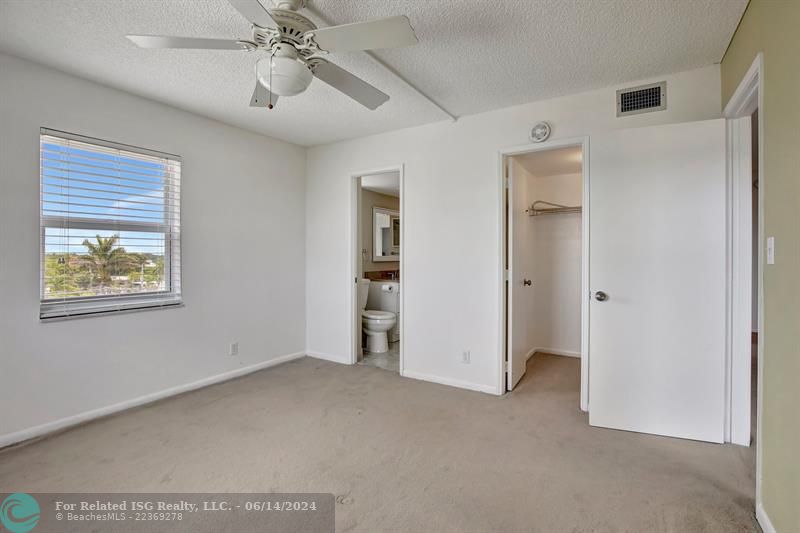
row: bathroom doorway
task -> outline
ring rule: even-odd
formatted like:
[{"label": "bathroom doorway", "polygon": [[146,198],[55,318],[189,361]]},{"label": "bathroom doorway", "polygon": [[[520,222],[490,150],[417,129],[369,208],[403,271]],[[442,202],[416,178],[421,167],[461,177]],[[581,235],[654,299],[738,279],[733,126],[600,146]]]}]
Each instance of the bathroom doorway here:
[{"label": "bathroom doorway", "polygon": [[505,376],[503,389],[510,391],[516,387],[536,358],[574,358],[570,364],[580,376],[581,406],[585,406],[586,384],[586,315],[585,294],[587,267],[587,219],[583,210],[587,196],[587,175],[584,168],[585,140],[579,139],[566,142],[552,142],[503,154],[502,161],[504,178],[503,211],[504,330]]},{"label": "bathroom doorway", "polygon": [[403,254],[403,228],[404,224],[402,195],[403,175],[402,165],[389,168],[359,173],[352,176],[352,274],[350,278],[354,281],[352,295],[352,363],[375,367],[402,374],[402,304],[404,291],[402,274]]}]

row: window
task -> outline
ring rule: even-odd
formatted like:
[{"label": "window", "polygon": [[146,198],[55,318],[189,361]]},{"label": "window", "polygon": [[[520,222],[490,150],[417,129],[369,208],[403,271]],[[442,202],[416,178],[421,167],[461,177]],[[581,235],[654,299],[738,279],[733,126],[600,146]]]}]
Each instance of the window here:
[{"label": "window", "polygon": [[180,182],[181,159],[176,156],[42,128],[40,138],[40,233],[41,237],[40,318],[45,319],[181,304],[180,275]]}]

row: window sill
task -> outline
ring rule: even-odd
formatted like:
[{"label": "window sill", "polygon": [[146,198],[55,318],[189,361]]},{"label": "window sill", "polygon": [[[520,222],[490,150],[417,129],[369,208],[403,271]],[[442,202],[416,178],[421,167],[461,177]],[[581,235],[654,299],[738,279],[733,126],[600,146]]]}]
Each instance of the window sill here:
[{"label": "window sill", "polygon": [[183,302],[179,296],[155,297],[150,296],[137,298],[126,297],[122,298],[110,298],[108,300],[61,303],[42,303],[40,307],[40,322],[51,322],[93,317],[114,315],[145,311],[183,307]]}]

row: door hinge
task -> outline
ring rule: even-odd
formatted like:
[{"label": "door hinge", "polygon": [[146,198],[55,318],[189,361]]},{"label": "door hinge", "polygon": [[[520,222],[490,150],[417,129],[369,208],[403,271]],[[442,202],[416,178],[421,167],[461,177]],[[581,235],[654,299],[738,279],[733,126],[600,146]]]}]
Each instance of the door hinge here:
[{"label": "door hinge", "polygon": [[510,279],[510,271],[507,269],[505,269],[504,272],[504,279],[505,281],[509,281]]},{"label": "door hinge", "polygon": [[505,372],[509,372],[510,370],[510,363],[507,359],[505,362]]}]

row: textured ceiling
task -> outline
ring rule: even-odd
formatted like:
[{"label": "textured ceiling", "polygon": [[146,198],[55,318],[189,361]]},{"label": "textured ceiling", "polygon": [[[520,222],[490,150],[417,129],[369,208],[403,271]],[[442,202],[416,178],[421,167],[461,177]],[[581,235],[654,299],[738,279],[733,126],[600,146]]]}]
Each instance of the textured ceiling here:
[{"label": "textured ceiling", "polygon": [[532,152],[513,157],[521,166],[531,174],[537,177],[544,177],[568,174],[580,173],[582,170],[582,147],[568,147],[564,148]]},{"label": "textured ceiling", "polygon": [[[460,116],[702,66],[720,61],[748,0],[308,0],[312,9],[334,25],[399,14],[408,15],[420,41],[415,47],[378,51],[377,56],[456,116]],[[281,99],[275,110],[251,109],[248,105],[254,84],[255,54],[217,51],[139,49],[123,36],[130,33],[227,38],[248,38],[250,24],[224,0],[0,0],[0,50],[55,67],[61,70],[251,130],[304,145],[318,144],[446,119],[444,114],[362,53],[332,54],[329,58],[392,96],[390,102],[371,112],[318,80],[301,96]]]}]

